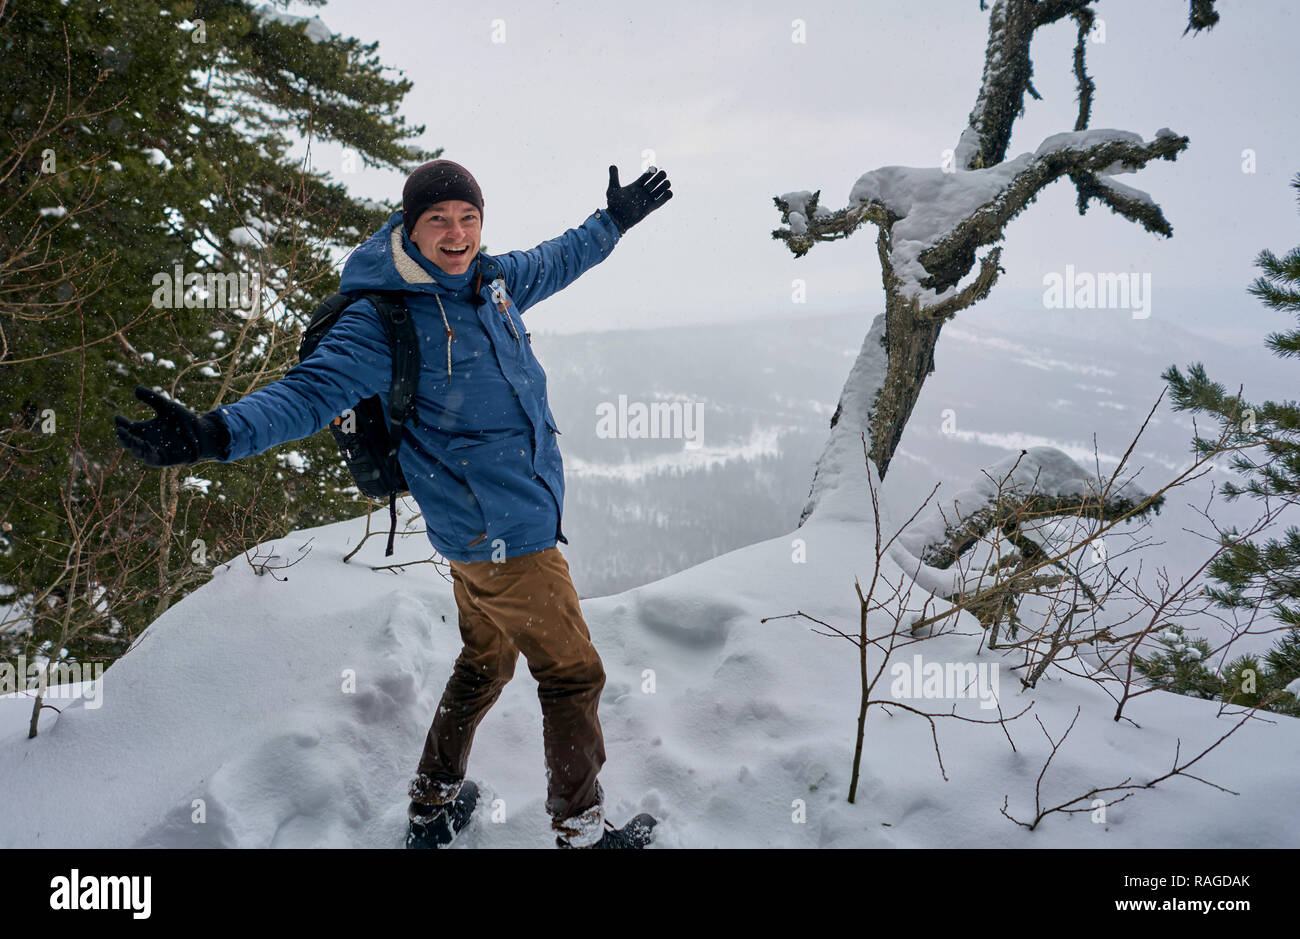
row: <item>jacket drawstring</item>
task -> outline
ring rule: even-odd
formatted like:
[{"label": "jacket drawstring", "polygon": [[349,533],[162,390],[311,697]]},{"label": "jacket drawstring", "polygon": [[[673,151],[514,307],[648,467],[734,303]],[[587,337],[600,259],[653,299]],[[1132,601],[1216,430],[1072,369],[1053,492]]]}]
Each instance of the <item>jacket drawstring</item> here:
[{"label": "jacket drawstring", "polygon": [[[447,342],[447,361],[448,385],[450,385],[452,368],[451,344],[455,337],[454,330],[450,325],[439,295],[434,293],[444,325]],[[475,303],[481,302],[480,292],[482,287],[482,266],[480,257],[476,266]],[[505,318],[511,332],[516,340],[517,345],[520,344],[520,337],[511,318],[506,310],[503,301],[499,301],[501,311],[505,314]]]},{"label": "jacket drawstring", "polygon": [[451,382],[452,359],[451,356],[451,344],[455,337],[454,331],[450,326],[439,296],[435,293],[434,295],[439,307],[445,327],[447,342],[447,360],[448,386]]}]

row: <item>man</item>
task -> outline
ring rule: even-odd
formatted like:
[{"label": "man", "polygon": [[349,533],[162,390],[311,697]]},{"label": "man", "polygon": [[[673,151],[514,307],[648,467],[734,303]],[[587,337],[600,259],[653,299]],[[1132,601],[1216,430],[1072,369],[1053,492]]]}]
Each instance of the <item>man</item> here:
[{"label": "man", "polygon": [[[580,226],[534,248],[491,257],[480,250],[484,201],[478,183],[461,164],[437,159],[414,170],[403,188],[403,209],[349,257],[340,279],[343,292],[399,291],[420,337],[421,365],[414,420],[405,423],[398,459],[425,521],[430,542],[450,563],[463,646],[430,727],[410,792],[411,846],[448,841],[468,817],[475,788],[463,785],[474,731],[511,677],[521,651],[538,683],[548,777],[548,808],[559,847],[641,847],[655,821],[644,814],[619,831],[605,821],[598,773],[606,758],[596,707],[606,679],[557,540],[562,542],[563,469],[542,369],[520,315],[607,257],[624,232],[672,197],[666,174],[653,167],[629,186],[619,186],[617,168],[610,165],[606,209],[594,211]],[[377,394],[386,402],[391,382],[391,352],[379,314],[368,299],[354,302],[308,357],[276,382],[201,416],[141,386],[135,394],[158,412],[150,422],[114,418],[121,443],[152,467],[214,459],[228,463],[316,433],[364,398]]]}]

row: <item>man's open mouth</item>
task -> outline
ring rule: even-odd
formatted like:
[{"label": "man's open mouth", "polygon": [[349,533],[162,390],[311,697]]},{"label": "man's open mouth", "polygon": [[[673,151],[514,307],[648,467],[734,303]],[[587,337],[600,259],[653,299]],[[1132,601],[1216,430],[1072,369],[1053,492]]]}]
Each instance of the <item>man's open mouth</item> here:
[{"label": "man's open mouth", "polygon": [[453,256],[462,256],[468,252],[468,246],[457,249],[452,249],[444,247],[441,249],[443,252]]}]

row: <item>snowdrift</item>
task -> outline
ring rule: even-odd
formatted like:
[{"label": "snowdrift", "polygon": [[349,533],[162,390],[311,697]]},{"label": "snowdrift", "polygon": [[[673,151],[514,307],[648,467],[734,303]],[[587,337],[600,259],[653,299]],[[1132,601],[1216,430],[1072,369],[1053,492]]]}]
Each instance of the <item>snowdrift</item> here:
[{"label": "snowdrift", "polygon": [[[1241,794],[1233,796],[1186,778],[1174,778],[1108,808],[1105,823],[1057,813],[1031,833],[1002,816],[1033,817],[1035,781],[1051,747],[1033,715],[1058,739],[1080,707],[1078,722],[1044,780],[1043,799],[1053,805],[1097,786],[1150,779],[1168,771],[1180,739],[1184,756],[1210,744],[1235,724],[1212,703],[1160,692],[1142,696],[1114,723],[1112,701],[1090,683],[1059,675],[1024,693],[1003,663],[1000,705],[1010,715],[1033,701],[1033,711],[1009,726],[1014,752],[999,726],[940,721],[944,781],[927,722],[906,712],[870,710],[858,801],[846,802],[859,697],[856,649],[843,639],[816,635],[805,620],[759,620],[800,610],[851,632],[859,617],[853,578],[870,579],[874,539],[871,522],[826,508],[795,532],[730,553],[650,585],[582,603],[609,677],[601,707],[608,757],[602,780],[615,824],[642,810],[661,818],[655,847],[1256,847],[1300,844],[1295,773],[1300,761],[1300,722],[1276,715],[1248,724],[1196,766],[1197,775]],[[6,700],[0,742],[0,847],[400,847],[405,831],[406,787],[459,643],[451,586],[431,564],[378,572],[370,566],[428,556],[423,534],[400,537],[397,557],[383,559],[383,538],[372,538],[349,564],[341,562],[365,530],[359,518],[297,534],[261,547],[282,569],[258,575],[242,555],[151,625],[131,652],[104,673],[100,708],[73,703],[44,719],[38,739],[26,740],[27,702]],[[532,677],[522,667],[478,731],[469,773],[483,788],[476,819],[454,848],[549,847],[540,713]],[[902,651],[901,656],[995,662],[998,653],[976,654],[975,636],[941,636]],[[987,719],[975,699],[925,703]]]}]

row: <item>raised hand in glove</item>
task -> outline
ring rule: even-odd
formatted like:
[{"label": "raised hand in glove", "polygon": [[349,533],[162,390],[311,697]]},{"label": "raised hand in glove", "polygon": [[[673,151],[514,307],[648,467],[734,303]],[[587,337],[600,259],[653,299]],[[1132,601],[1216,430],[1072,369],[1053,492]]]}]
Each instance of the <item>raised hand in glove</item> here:
[{"label": "raised hand in glove", "polygon": [[669,181],[665,172],[653,166],[631,184],[620,187],[617,167],[612,164],[609,168],[609,185],[607,191],[608,213],[622,234],[652,211],[662,205],[672,197]]},{"label": "raised hand in glove", "polygon": [[214,411],[199,417],[183,405],[143,386],[136,386],[135,396],[153,408],[158,416],[149,421],[132,421],[119,414],[115,415],[116,435],[125,448],[148,465],[157,467],[198,462],[205,459],[219,459],[224,456],[230,441],[229,431],[221,419]]}]

